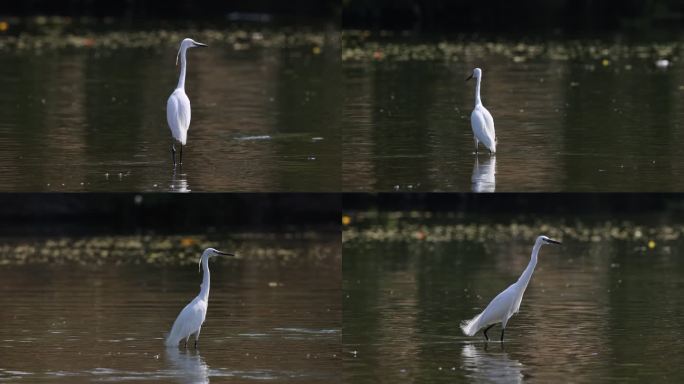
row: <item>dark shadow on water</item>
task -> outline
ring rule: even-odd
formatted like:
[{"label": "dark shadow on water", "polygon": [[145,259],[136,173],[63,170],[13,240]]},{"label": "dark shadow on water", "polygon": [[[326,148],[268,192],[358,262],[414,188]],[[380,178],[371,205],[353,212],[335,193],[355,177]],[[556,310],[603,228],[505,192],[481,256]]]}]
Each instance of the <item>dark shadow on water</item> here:
[{"label": "dark shadow on water", "polygon": [[491,156],[482,156],[481,160],[479,156],[476,156],[473,168],[471,182],[472,180],[472,192],[495,192],[496,184],[496,159],[495,154]]},{"label": "dark shadow on water", "polygon": [[462,368],[466,371],[469,378],[481,382],[504,383],[519,383],[523,382],[523,372],[524,366],[520,361],[510,358],[502,343],[493,343],[501,345],[478,345],[467,343],[462,347]]},{"label": "dark shadow on water", "polygon": [[169,192],[178,192],[183,193],[191,191],[189,184],[187,180],[187,174],[183,172],[182,167],[179,166],[173,169],[172,174],[171,182],[169,186]]},{"label": "dark shadow on water", "polygon": [[174,377],[178,382],[185,383],[209,383],[209,368],[206,363],[197,350],[188,348],[182,351],[176,346],[166,348],[166,357],[171,371]]}]

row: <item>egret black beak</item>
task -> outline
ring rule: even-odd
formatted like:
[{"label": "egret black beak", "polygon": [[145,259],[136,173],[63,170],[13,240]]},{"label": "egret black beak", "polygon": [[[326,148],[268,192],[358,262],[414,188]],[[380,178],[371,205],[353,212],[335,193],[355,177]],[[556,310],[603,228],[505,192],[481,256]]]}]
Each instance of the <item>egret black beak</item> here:
[{"label": "egret black beak", "polygon": [[468,75],[468,77],[464,80],[467,81],[473,78],[472,72],[469,77]]},{"label": "egret black beak", "polygon": [[219,255],[221,255],[234,257],[235,255],[231,253],[227,253],[219,251],[214,251]]},{"label": "egret black beak", "polygon": [[556,244],[558,245],[563,244],[559,241],[551,239],[547,239],[546,241],[551,244]]},{"label": "egret black beak", "polygon": [[195,47],[208,47],[208,45],[201,43],[195,42]]}]

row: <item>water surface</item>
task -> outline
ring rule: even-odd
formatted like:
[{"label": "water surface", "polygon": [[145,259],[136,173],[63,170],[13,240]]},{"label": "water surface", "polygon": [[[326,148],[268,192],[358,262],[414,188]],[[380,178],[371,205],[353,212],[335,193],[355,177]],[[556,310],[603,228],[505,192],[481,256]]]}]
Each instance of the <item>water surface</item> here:
[{"label": "water surface", "polygon": [[5,191],[335,191],[340,186],[338,85],[340,74],[338,49],[323,35],[297,39],[296,33],[287,38],[297,43],[283,42],[284,37],[273,38],[267,33],[216,33],[188,31],[196,39],[210,44],[210,48],[189,50],[186,90],[192,104],[192,118],[182,169],[174,169],[171,162],[170,133],[166,120],[166,101],[178,82],[178,71],[175,65],[177,46],[182,34],[110,34],[55,39],[23,37],[3,48],[3,64],[0,70],[0,85],[5,90],[0,97],[0,183]]},{"label": "water surface", "polygon": [[[343,246],[343,347],[345,380],[357,383],[386,382],[564,382],[642,381],[682,381],[684,370],[674,362],[684,358],[684,349],[679,342],[684,321],[684,270],[679,254],[683,246],[681,228],[616,227],[587,223],[583,226],[535,225],[531,227],[514,223],[494,223],[461,227],[438,225],[427,218],[405,230],[404,236],[394,236],[397,227],[401,230],[404,219],[396,223],[376,225],[351,234]],[[562,247],[545,246],[518,313],[508,323],[505,343],[485,342],[481,332],[471,338],[462,334],[458,323],[479,313],[495,295],[515,281],[528,263],[533,238],[543,228],[564,239]],[[496,326],[489,331],[490,337],[498,341],[500,328]]]},{"label": "water surface", "polygon": [[[163,339],[180,310],[198,294],[201,277],[196,264],[160,266],[153,261],[140,265],[124,265],[78,266],[69,262],[59,265],[44,263],[0,267],[0,370],[0,382],[45,381],[74,383],[100,381],[123,381],[201,383],[234,380],[241,382],[263,381],[276,382],[334,382],[339,377],[341,368],[340,350],[341,328],[340,287],[339,255],[328,254],[328,262],[317,266],[307,261],[296,262],[283,260],[283,256],[272,259],[252,255],[236,260],[212,260],[209,308],[199,341],[199,348],[165,348]],[[322,245],[311,241],[309,247]],[[288,259],[298,257],[295,251]]]},{"label": "water surface", "polygon": [[[684,143],[684,68],[677,61],[682,42],[645,45],[587,40],[535,43],[475,41],[444,38],[426,42],[413,38],[396,36],[366,41],[350,32],[344,41],[343,68],[345,94],[343,124],[343,153],[355,155],[343,157],[343,184],[346,191],[677,191],[683,190],[684,156],[679,149]],[[470,117],[474,104],[474,82],[464,82],[474,67],[483,68],[482,101],[494,117],[498,142],[496,157],[490,157],[482,146],[479,158],[475,156]],[[662,58],[670,59],[668,67],[658,68],[655,63]]]}]

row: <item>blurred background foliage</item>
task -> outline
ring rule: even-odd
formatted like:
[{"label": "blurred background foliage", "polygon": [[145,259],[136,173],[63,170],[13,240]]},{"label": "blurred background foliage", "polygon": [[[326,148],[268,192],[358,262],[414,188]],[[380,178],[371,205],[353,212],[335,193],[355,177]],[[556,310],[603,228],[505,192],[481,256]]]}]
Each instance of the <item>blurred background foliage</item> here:
[{"label": "blurred background foliage", "polygon": [[290,1],[268,0],[168,0],[27,0],[25,1],[4,1],[0,3],[0,20],[5,27],[0,26],[0,32],[37,31],[47,28],[76,29],[85,27],[89,29],[102,29],[106,28],[129,29],[170,28],[168,27],[217,28],[239,25],[304,26],[335,28],[339,27],[341,5],[339,1],[327,0],[294,0]]},{"label": "blurred background foliage", "polygon": [[343,28],[354,29],[410,30],[419,31],[442,31],[476,33],[484,35],[503,32],[522,33],[533,31],[570,34],[584,34],[596,32],[630,32],[641,33],[645,32],[672,31],[680,32],[684,15],[684,2],[676,0],[532,0],[518,1],[496,0],[467,1],[437,0],[342,0],[343,8]]},{"label": "blurred background foliage", "polygon": [[227,1],[213,0],[73,0],[27,0],[23,1],[4,1],[0,7],[0,15],[31,16],[36,15],[103,18],[110,17],[121,19],[133,23],[137,21],[151,19],[188,20],[200,20],[215,22],[243,17],[245,20],[264,21],[275,19],[290,22],[296,22],[331,19],[339,13],[340,3],[332,0],[294,0],[290,1],[268,0],[233,0]]},{"label": "blurred background foliage", "polygon": [[409,211],[452,212],[489,217],[514,214],[525,215],[554,215],[572,217],[596,215],[618,218],[623,215],[627,216],[637,213],[652,213],[661,214],[665,213],[675,221],[681,221],[684,216],[684,194],[596,193],[591,194],[581,193],[497,193],[493,195],[465,193],[422,193],[376,194],[347,193],[343,197],[344,212],[355,211]]},{"label": "blurred background foliage", "polygon": [[312,231],[320,233],[339,233],[340,197],[336,194],[242,194],[238,193],[224,194],[197,194],[185,195],[169,194],[92,193],[88,194],[3,194],[1,198],[0,219],[3,236],[41,235],[129,234],[153,233],[157,234],[211,232],[289,232]]}]

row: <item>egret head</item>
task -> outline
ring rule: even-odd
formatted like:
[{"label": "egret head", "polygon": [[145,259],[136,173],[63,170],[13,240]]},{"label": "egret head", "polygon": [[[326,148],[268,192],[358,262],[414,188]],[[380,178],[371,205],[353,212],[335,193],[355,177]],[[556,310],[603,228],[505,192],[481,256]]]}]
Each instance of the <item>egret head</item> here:
[{"label": "egret head", "polygon": [[188,48],[203,47],[207,47],[207,45],[202,43],[197,42],[192,39],[188,38],[185,38],[181,43],[178,51],[176,65],[178,65],[178,63],[181,53],[188,49]]},{"label": "egret head", "polygon": [[541,242],[541,244],[553,244],[557,245],[561,244],[561,242],[550,238],[546,236],[542,235],[537,238],[537,242]]},{"label": "egret head", "polygon": [[467,81],[471,79],[472,78],[479,79],[481,76],[482,72],[480,68],[475,68],[472,73],[466,80]]},{"label": "egret head", "polygon": [[219,251],[213,248],[207,248],[202,254],[202,255],[198,264],[201,270],[201,266],[202,260],[207,259],[214,256],[235,256],[235,255],[231,253],[227,253]]}]

